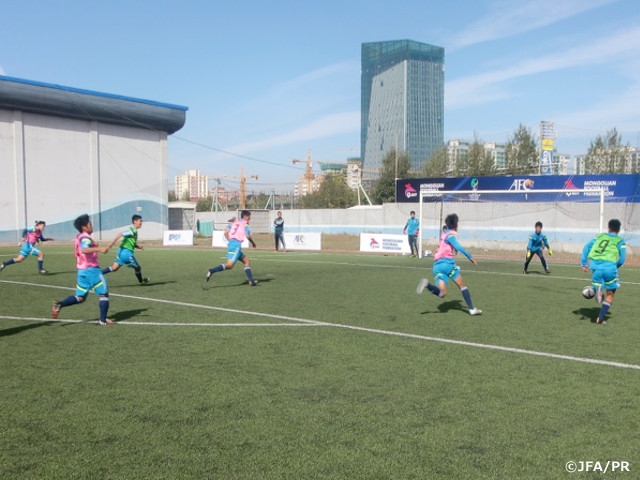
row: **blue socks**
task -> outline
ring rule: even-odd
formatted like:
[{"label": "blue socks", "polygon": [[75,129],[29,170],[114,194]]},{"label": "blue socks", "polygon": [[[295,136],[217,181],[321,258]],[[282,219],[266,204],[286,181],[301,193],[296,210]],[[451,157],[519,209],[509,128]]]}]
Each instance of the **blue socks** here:
[{"label": "blue socks", "polygon": [[611,305],[611,304],[605,301],[605,302],[602,303],[601,309],[599,314],[598,317],[601,321],[604,321],[606,315]]},{"label": "blue socks", "polygon": [[461,293],[467,305],[470,310],[473,309],[473,306],[470,294],[467,287],[466,286],[461,289]]},{"label": "blue socks", "polygon": [[437,286],[430,283],[427,286],[427,288],[430,292],[439,297],[441,296],[441,292],[439,288]]},{"label": "blue socks", "polygon": [[249,282],[253,283],[254,281],[252,274],[251,268],[247,266],[247,267],[244,268],[245,273],[249,281]]},{"label": "blue socks", "polygon": [[224,264],[221,264],[213,268],[209,269],[209,272],[212,274],[217,272],[224,271],[226,268]]},{"label": "blue socks", "polygon": [[59,302],[60,307],[65,307],[79,303],[79,298],[73,295],[72,295]]},{"label": "blue socks", "polygon": [[100,297],[99,303],[100,317],[100,321],[103,322],[106,320],[107,314],[109,307],[109,300],[108,296],[102,295]]}]

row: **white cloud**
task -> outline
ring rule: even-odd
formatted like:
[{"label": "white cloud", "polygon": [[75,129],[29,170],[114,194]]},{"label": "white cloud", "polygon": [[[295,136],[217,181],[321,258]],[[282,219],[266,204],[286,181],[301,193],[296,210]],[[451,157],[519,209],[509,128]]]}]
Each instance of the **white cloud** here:
[{"label": "white cloud", "polygon": [[518,2],[511,0],[500,0],[490,5],[490,11],[473,23],[465,30],[454,37],[448,46],[449,50],[496,39],[508,37],[543,27],[577,15],[586,11],[612,3],[618,0],[526,0]]},{"label": "white cloud", "polygon": [[240,154],[261,151],[284,145],[329,137],[337,135],[359,131],[360,127],[360,111],[346,112],[328,115],[320,118],[305,125],[288,132],[282,133],[266,138],[246,143],[229,146],[224,150]]},{"label": "white cloud", "polygon": [[4,75],[2,76],[6,75],[6,74],[1,64],[0,66],[0,75]]},{"label": "white cloud", "polygon": [[485,103],[499,99],[508,98],[511,94],[502,86],[505,82],[523,77],[541,73],[586,65],[595,66],[640,54],[640,44],[637,40],[640,36],[640,27],[636,27],[622,31],[603,39],[555,53],[525,60],[503,68],[446,82],[445,96],[446,108],[461,108]]}]

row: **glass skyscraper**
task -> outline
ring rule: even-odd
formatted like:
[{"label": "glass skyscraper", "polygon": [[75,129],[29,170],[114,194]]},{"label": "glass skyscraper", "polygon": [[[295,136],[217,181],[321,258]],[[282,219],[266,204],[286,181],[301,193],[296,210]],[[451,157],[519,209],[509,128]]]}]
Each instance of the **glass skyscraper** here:
[{"label": "glass skyscraper", "polygon": [[412,170],[420,170],[424,161],[428,160],[434,151],[443,147],[444,95],[444,48],[408,40],[362,43],[361,64],[361,154],[363,158],[363,168],[367,170],[377,170],[381,168],[383,159],[396,145],[399,152],[405,152],[410,156]]}]

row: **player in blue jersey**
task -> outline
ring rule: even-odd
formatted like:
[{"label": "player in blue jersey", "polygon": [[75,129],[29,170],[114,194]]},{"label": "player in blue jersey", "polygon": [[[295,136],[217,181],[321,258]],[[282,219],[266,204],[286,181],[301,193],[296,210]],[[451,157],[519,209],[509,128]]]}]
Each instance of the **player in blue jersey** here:
[{"label": "player in blue jersey", "polygon": [[596,321],[597,324],[606,324],[605,316],[612,304],[616,290],[620,287],[618,268],[622,267],[626,259],[626,242],[618,235],[621,228],[621,221],[612,218],[608,223],[608,232],[600,234],[584,246],[581,257],[581,266],[583,271],[592,270],[592,284],[596,292],[596,301],[602,305]]},{"label": "player in blue jersey", "polygon": [[403,234],[407,234],[412,257],[416,257],[419,253],[417,243],[417,237],[419,233],[419,220],[415,216],[415,211],[410,211],[410,217],[407,221],[405,226],[403,230]]},{"label": "player in blue jersey", "polygon": [[134,255],[134,250],[137,249],[143,250],[144,248],[137,243],[138,233],[138,229],[141,228],[143,221],[140,215],[136,214],[132,216],[132,225],[126,230],[117,235],[108,246],[109,250],[121,237],[122,239],[117,255],[112,266],[106,268],[101,271],[104,275],[118,270],[123,265],[133,269],[139,284],[142,285],[149,283],[149,278],[143,277],[141,271],[141,267]]},{"label": "player in blue jersey", "polygon": [[549,255],[554,255],[549,245],[546,235],[542,234],[542,230],[543,226],[542,222],[539,221],[535,223],[535,231],[529,237],[527,248],[526,257],[523,270],[524,275],[528,273],[527,269],[534,254],[538,256],[546,273],[551,273],[543,252],[545,247],[548,249]]},{"label": "player in blue jersey", "polygon": [[45,274],[49,272],[43,268],[44,254],[35,245],[40,242],[50,241],[54,238],[45,238],[43,234],[46,224],[44,221],[36,221],[35,226],[24,230],[23,234],[22,243],[20,251],[16,257],[0,264],[0,271],[2,271],[5,267],[16,263],[20,263],[29,256],[38,256],[38,272],[41,274]]}]

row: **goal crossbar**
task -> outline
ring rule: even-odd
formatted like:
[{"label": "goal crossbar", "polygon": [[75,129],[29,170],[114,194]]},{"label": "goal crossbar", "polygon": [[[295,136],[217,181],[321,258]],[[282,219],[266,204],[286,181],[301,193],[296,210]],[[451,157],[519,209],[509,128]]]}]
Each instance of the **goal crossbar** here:
[{"label": "goal crossbar", "polygon": [[[606,189],[602,188],[590,188],[588,189],[547,189],[525,190],[439,190],[421,189],[419,195],[419,218],[422,223],[423,216],[423,206],[425,197],[431,198],[440,197],[440,199],[434,201],[446,201],[446,196],[477,195],[505,195],[518,194],[525,195],[530,194],[534,195],[539,194],[560,194],[593,193],[597,192],[599,199],[599,232],[604,232],[604,201]],[[418,240],[419,241],[418,256],[422,257],[423,228],[420,226]],[[491,201],[497,201],[493,198]]]}]

